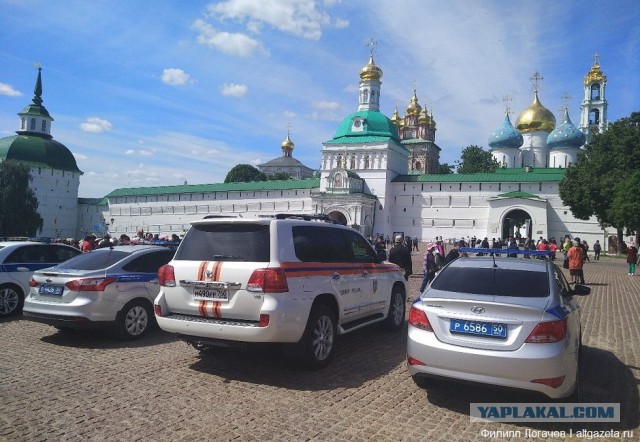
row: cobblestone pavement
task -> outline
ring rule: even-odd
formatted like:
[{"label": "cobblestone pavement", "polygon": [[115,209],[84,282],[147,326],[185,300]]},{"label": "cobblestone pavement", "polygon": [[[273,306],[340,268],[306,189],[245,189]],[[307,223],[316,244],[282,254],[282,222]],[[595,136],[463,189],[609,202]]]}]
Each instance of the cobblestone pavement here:
[{"label": "cobblestone pavement", "polygon": [[[469,402],[546,402],[544,398],[522,393],[440,381],[427,390],[418,389],[407,374],[405,363],[406,329],[399,333],[387,333],[373,327],[340,337],[332,366],[315,372],[300,370],[274,349],[243,351],[226,350],[203,356],[186,344],[159,330],[137,343],[116,342],[98,333],[62,333],[48,326],[17,319],[0,321],[0,441],[56,440],[353,440],[357,441],[478,440],[488,439],[488,431],[517,432],[515,436],[546,435],[534,431],[602,430],[633,431],[632,440],[640,438],[639,419],[640,343],[640,276],[630,276],[622,259],[605,258],[585,265],[586,282],[592,286],[592,295],[580,299],[583,307],[583,402],[612,402],[621,404],[621,423],[611,424],[487,423],[469,421]],[[415,298],[420,281],[421,254],[414,252],[416,274],[410,278],[411,296]]]}]

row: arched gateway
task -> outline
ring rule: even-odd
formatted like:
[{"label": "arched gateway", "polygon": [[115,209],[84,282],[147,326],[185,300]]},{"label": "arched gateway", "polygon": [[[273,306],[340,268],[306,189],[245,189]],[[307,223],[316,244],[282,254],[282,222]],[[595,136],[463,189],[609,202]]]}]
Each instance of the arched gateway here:
[{"label": "arched gateway", "polygon": [[532,238],[532,218],[527,212],[521,209],[516,209],[508,212],[505,215],[502,222],[501,235],[502,238],[508,238],[509,236],[513,236],[517,238]]}]

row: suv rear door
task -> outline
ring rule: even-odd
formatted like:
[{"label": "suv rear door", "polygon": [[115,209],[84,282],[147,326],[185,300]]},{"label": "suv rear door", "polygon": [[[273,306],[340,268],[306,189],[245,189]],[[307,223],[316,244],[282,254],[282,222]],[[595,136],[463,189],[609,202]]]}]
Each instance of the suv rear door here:
[{"label": "suv rear door", "polygon": [[252,222],[216,222],[206,221],[194,223],[179,246],[173,259],[170,263],[174,269],[176,287],[163,287],[168,307],[172,312],[198,316],[231,318],[241,320],[258,321],[264,297],[255,296],[245,290],[250,277],[256,269],[268,267],[270,260],[270,246],[271,238],[269,222],[260,223]]}]

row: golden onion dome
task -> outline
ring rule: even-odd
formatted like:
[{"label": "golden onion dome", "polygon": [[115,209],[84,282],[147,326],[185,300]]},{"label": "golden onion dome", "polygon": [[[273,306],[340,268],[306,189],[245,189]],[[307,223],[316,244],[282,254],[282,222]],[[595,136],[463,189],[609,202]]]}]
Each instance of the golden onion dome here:
[{"label": "golden onion dome", "polygon": [[555,127],[556,120],[552,112],[545,108],[539,101],[537,91],[534,94],[534,99],[532,104],[527,108],[521,112],[516,121],[516,127],[522,134],[537,131],[551,132]]},{"label": "golden onion dome", "polygon": [[281,143],[281,146],[284,156],[291,156],[291,153],[294,148],[294,144],[290,138],[289,134],[287,134],[287,138]]},{"label": "golden onion dome", "polygon": [[425,106],[419,116],[418,122],[421,124],[425,124],[429,122],[429,118],[427,114],[426,108]]},{"label": "golden onion dome", "polygon": [[423,108],[418,104],[418,100],[417,98],[415,89],[414,88],[414,93],[409,105],[407,106],[406,110],[408,115],[418,116]]},{"label": "golden onion dome", "polygon": [[374,79],[379,80],[383,74],[381,69],[375,64],[373,59],[373,55],[371,54],[368,64],[362,68],[360,75],[361,80],[369,80]]},{"label": "golden onion dome", "polygon": [[584,81],[584,85],[587,85],[591,83],[600,82],[606,83],[607,77],[603,73],[598,62],[599,61],[595,61],[590,70],[585,76]]},{"label": "golden onion dome", "polygon": [[392,116],[391,121],[397,126],[399,126],[401,121],[400,120],[400,119],[397,107],[396,107]]}]

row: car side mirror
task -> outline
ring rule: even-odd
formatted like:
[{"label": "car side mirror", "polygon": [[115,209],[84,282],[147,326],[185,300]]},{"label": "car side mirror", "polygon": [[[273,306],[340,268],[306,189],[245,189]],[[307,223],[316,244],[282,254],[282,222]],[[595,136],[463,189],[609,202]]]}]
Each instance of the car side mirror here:
[{"label": "car side mirror", "polygon": [[387,251],[385,250],[376,250],[377,254],[378,262],[382,262],[387,260]]},{"label": "car side mirror", "polygon": [[589,287],[581,284],[575,284],[574,288],[573,289],[570,293],[570,295],[585,296],[590,294],[591,290]]}]

